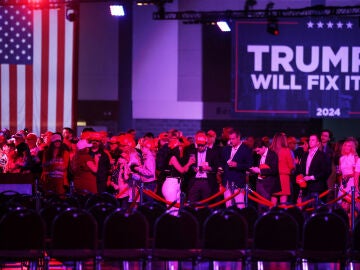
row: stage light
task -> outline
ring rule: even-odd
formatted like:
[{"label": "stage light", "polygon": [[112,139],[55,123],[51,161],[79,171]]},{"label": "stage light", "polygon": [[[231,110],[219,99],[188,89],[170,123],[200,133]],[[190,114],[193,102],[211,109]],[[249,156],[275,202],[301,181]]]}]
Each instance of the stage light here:
[{"label": "stage light", "polygon": [[216,23],[218,27],[219,27],[221,31],[226,32],[230,32],[231,30],[231,29],[226,21],[219,21]]},{"label": "stage light", "polygon": [[77,20],[78,18],[78,11],[76,7],[69,5],[68,7],[67,5],[66,12],[66,19],[71,22],[73,22]]},{"label": "stage light", "polygon": [[163,4],[167,3],[171,3],[174,1],[172,0],[137,0],[136,3],[136,5],[140,6],[155,5]]},{"label": "stage light", "polygon": [[110,11],[112,16],[125,16],[125,11],[123,5],[116,4],[112,4],[111,6],[110,4]]}]

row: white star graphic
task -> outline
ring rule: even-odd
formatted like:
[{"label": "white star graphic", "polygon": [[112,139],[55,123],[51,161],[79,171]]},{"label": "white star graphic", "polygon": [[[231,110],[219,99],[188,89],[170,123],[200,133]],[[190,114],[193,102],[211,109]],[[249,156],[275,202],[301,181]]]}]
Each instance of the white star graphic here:
[{"label": "white star graphic", "polygon": [[309,28],[313,28],[314,23],[311,21],[310,20],[307,24],[308,29]]},{"label": "white star graphic", "polygon": [[330,29],[332,29],[334,24],[330,21],[327,23],[327,28]]},{"label": "white star graphic", "polygon": [[320,20],[317,24],[318,29],[319,28],[323,28],[323,24],[324,25]]},{"label": "white star graphic", "polygon": [[351,22],[347,22],[346,25],[347,29],[352,29],[353,24]]},{"label": "white star graphic", "polygon": [[340,29],[343,27],[343,23],[339,21],[337,24],[337,28]]}]

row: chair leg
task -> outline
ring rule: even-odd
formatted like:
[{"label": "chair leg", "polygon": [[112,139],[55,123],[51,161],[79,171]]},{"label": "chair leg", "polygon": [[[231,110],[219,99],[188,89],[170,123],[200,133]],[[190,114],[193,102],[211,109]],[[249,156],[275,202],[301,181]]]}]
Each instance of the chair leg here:
[{"label": "chair leg", "polygon": [[33,260],[35,261],[30,261],[29,264],[29,270],[37,270],[38,268],[38,264],[37,260]]},{"label": "chair leg", "polygon": [[123,270],[129,270],[129,262],[127,261],[123,261],[122,265],[123,263]]},{"label": "chair leg", "polygon": [[95,270],[101,270],[101,260],[102,260],[101,256],[96,256],[94,260],[94,262]]},{"label": "chair leg", "polygon": [[81,261],[76,261],[75,264],[75,269],[78,270],[83,270],[83,262]]}]

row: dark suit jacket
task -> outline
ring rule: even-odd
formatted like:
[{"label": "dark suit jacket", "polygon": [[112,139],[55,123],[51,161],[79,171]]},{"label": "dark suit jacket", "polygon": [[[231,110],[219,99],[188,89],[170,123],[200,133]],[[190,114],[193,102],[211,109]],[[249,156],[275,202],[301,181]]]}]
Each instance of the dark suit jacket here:
[{"label": "dark suit jacket", "polygon": [[260,169],[261,173],[262,180],[258,180],[257,187],[260,183],[266,192],[268,194],[267,198],[271,196],[274,193],[281,191],[281,186],[279,177],[278,158],[277,154],[273,151],[269,149],[265,160],[265,164],[269,166],[271,168],[268,168]]},{"label": "dark suit jacket", "polygon": [[[208,148],[207,147],[205,160],[211,168],[212,169],[211,171],[207,173],[208,182],[212,190],[217,190],[218,185],[216,179],[216,174],[217,170],[220,165],[220,162],[218,154],[215,150]],[[194,169],[197,165],[198,159],[197,161],[197,156],[198,150],[196,149],[194,153],[196,158],[196,164],[193,165],[191,169],[191,173],[188,187],[191,188],[195,179],[196,173]]]},{"label": "dark suit jacket", "polygon": [[235,182],[233,183],[239,188],[245,187],[246,181],[246,171],[252,166],[253,162],[252,151],[249,147],[242,143],[235,154],[232,160],[233,161],[237,162],[237,167],[233,168],[230,168],[227,163],[230,157],[232,146],[224,146],[222,154],[222,168],[224,169],[224,173],[222,183],[225,187],[227,183]]},{"label": "dark suit jacket", "polygon": [[[308,175],[310,176],[313,175],[316,179],[313,181],[307,181],[307,186],[306,191],[310,193],[315,192],[319,193],[324,192],[327,188],[327,180],[331,172],[331,166],[330,162],[325,153],[318,149],[315,154],[311,162]],[[301,160],[300,167],[300,173],[306,176],[306,162],[309,152],[306,152]]]}]

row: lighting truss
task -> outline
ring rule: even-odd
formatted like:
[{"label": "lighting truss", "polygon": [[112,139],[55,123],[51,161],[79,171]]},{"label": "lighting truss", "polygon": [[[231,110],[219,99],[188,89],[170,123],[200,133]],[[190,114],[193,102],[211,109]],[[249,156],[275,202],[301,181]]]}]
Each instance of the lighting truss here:
[{"label": "lighting truss", "polygon": [[255,18],[268,18],[270,14],[275,17],[279,18],[284,17],[297,17],[320,16],[345,16],[360,15],[360,6],[328,7],[320,5],[298,9],[281,9],[253,10],[255,9],[247,10],[236,10],[214,11],[187,11],[165,12],[161,13],[157,12],[153,12],[153,20],[180,20],[186,23],[207,23],[216,21],[231,20]]},{"label": "lighting truss", "polygon": [[77,5],[81,3],[92,3],[109,2],[105,0],[0,0],[0,7],[3,6],[25,6],[30,7],[34,9],[56,9],[62,6],[72,6]]}]

